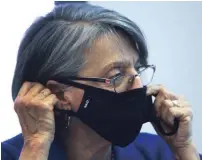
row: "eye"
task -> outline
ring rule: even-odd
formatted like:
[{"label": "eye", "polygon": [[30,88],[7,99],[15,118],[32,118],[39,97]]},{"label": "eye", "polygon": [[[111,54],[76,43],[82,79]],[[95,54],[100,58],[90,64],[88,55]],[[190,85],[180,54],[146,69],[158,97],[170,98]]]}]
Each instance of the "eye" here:
[{"label": "eye", "polygon": [[111,79],[115,78],[121,74],[122,74],[124,69],[122,67],[118,66],[114,67],[108,72],[107,77],[109,79]]},{"label": "eye", "polygon": [[123,74],[119,73],[120,74],[116,74],[112,79],[113,81],[113,85],[115,85],[115,87],[119,86],[123,81],[124,77]]},{"label": "eye", "polygon": [[109,79],[115,79],[119,78],[122,74],[120,72],[114,75],[109,77]]}]

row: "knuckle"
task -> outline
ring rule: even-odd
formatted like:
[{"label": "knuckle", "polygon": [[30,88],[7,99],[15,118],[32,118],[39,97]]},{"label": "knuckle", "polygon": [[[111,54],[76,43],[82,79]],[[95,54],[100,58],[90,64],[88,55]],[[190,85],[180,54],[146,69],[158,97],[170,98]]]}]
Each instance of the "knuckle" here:
[{"label": "knuckle", "polygon": [[36,86],[43,88],[45,88],[43,87],[45,86],[40,83],[36,83]]},{"label": "knuckle", "polygon": [[190,108],[186,108],[187,110],[187,115],[190,115],[188,116],[193,117],[193,110]]},{"label": "knuckle", "polygon": [[185,119],[185,121],[190,122],[191,122],[193,117],[189,116],[188,115]]},{"label": "knuckle", "polygon": [[49,96],[46,101],[48,101],[45,103],[48,103],[52,105],[54,105],[55,104],[57,100],[57,96],[54,94],[53,94],[49,95]]},{"label": "knuckle", "polygon": [[56,100],[57,98],[58,97],[54,94],[51,94],[51,96],[52,100]]},{"label": "knuckle", "polygon": [[51,90],[47,88],[45,88],[42,92],[47,95],[51,93]]},{"label": "knuckle", "polygon": [[164,93],[165,91],[165,87],[163,85],[159,85],[159,91],[160,93]]},{"label": "knuckle", "polygon": [[40,88],[44,88],[44,84],[43,86],[42,84],[37,82],[33,82],[32,85],[34,87]]},{"label": "knuckle", "polygon": [[26,105],[29,106],[36,106],[34,107],[38,106],[38,102],[34,99],[33,99]]},{"label": "knuckle", "polygon": [[19,106],[15,104],[14,107],[15,112],[18,112],[19,107],[17,107]]},{"label": "knuckle", "polygon": [[48,109],[48,104],[43,101],[32,99],[34,100],[30,101],[29,105],[30,107],[34,107],[38,110],[46,110],[47,107]]},{"label": "knuckle", "polygon": [[20,97],[16,99],[14,103],[16,107],[21,107],[26,105],[27,104],[27,100],[23,97]]},{"label": "knuckle", "polygon": [[34,99],[33,98],[30,102],[30,106],[39,107],[37,108],[43,107],[43,104],[40,100]]},{"label": "knuckle", "polygon": [[172,92],[168,92],[168,97],[169,95],[170,99],[175,100],[179,99],[179,96]]},{"label": "knuckle", "polygon": [[45,91],[51,92],[52,91],[48,88],[45,88]]},{"label": "knuckle", "polygon": [[161,84],[158,84],[156,85],[160,88],[161,88],[165,87]]},{"label": "knuckle", "polygon": [[162,106],[167,107],[168,107],[168,100],[163,100],[162,102]]},{"label": "knuckle", "polygon": [[49,107],[49,104],[45,102],[43,102],[42,104],[41,102],[41,106],[44,110],[45,109]]},{"label": "knuckle", "polygon": [[174,115],[174,111],[172,107],[171,107],[169,108],[168,109],[168,114],[170,115]]},{"label": "knuckle", "polygon": [[52,111],[53,106],[52,108],[51,105],[47,103],[43,105],[42,110],[45,111]]},{"label": "knuckle", "polygon": [[40,98],[44,98],[48,96],[49,94],[50,96],[51,90],[49,89],[44,87],[43,85],[43,87],[39,86],[41,87],[37,86],[43,90],[40,90],[37,95],[39,99]]},{"label": "knuckle", "polygon": [[40,101],[39,103],[40,109],[45,110],[47,110],[49,108],[50,104],[48,104],[48,103],[44,101]]},{"label": "knuckle", "polygon": [[14,103],[14,108],[15,112],[17,112],[25,109],[25,107],[26,109],[29,103],[29,101],[24,97],[20,97],[16,99]]}]

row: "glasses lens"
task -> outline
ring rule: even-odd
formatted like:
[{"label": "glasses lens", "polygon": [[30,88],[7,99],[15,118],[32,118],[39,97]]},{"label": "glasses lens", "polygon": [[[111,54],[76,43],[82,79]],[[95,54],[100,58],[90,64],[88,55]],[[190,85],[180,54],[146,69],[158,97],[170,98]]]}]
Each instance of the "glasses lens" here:
[{"label": "glasses lens", "polygon": [[129,86],[133,84],[134,79],[134,75],[123,75],[119,77],[114,81],[114,87],[116,92],[119,93],[123,92],[127,90],[129,89],[127,88],[131,87]]},{"label": "glasses lens", "polygon": [[[131,88],[134,83],[134,80],[136,76],[134,75],[121,75],[115,79],[114,80],[114,85],[113,83],[115,91],[118,93],[124,92]],[[155,68],[151,66],[149,67],[143,67],[139,68],[139,71],[138,71],[142,84],[142,85],[146,86],[150,84],[153,78],[155,69]]]},{"label": "glasses lens", "polygon": [[139,69],[139,74],[143,85],[145,86],[150,84],[153,78],[154,74],[154,68],[153,67],[149,67],[147,68],[143,67]]}]

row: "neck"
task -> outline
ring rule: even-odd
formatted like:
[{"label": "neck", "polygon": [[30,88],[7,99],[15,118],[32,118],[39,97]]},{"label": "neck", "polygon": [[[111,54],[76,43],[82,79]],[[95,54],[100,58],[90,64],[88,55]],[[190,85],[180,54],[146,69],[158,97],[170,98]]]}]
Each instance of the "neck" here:
[{"label": "neck", "polygon": [[63,138],[65,149],[68,160],[95,160],[93,159],[100,160],[111,160],[111,143],[110,143],[101,137],[95,132],[90,128],[81,122],[78,118],[74,117],[71,117],[70,124],[68,129],[68,133],[65,138]]}]

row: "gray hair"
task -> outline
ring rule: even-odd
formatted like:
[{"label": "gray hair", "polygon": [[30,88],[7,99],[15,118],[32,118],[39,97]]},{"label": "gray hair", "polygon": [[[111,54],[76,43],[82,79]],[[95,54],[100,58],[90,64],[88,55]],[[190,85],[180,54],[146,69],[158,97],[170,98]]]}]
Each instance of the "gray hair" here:
[{"label": "gray hair", "polygon": [[14,100],[23,82],[28,81],[45,83],[45,82],[53,77],[76,76],[86,62],[84,56],[86,50],[90,48],[92,44],[99,36],[110,33],[115,33],[120,31],[129,38],[137,52],[140,60],[140,64],[144,65],[147,64],[148,51],[143,34],[137,25],[132,21],[116,12],[101,7],[83,3],[81,4],[76,3],[74,4],[70,4],[57,6],[49,13],[46,16],[38,18],[27,30],[18,50],[17,62],[12,85],[12,96]]}]

